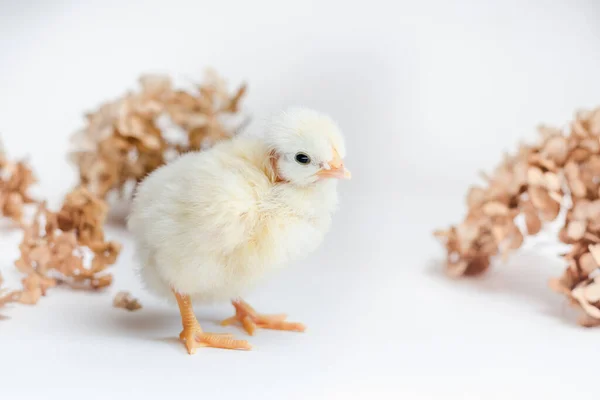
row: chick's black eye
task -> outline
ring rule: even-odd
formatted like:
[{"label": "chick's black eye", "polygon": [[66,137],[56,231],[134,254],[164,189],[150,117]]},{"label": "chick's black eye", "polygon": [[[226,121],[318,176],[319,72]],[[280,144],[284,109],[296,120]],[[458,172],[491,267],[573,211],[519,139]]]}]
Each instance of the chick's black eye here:
[{"label": "chick's black eye", "polygon": [[295,160],[299,163],[305,165],[310,163],[311,161],[310,157],[304,153],[297,153],[295,156]]}]

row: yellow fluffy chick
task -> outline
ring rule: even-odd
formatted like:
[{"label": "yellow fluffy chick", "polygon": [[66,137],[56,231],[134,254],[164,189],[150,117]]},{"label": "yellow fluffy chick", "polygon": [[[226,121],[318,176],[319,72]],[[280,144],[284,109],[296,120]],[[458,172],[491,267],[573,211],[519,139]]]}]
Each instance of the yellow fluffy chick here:
[{"label": "yellow fluffy chick", "polygon": [[251,336],[256,328],[303,331],[304,325],[285,321],[285,315],[260,315],[240,298],[270,273],[316,249],[329,229],[338,200],[337,180],[351,177],[343,164],[345,149],[343,137],[336,123],[329,117],[313,110],[297,108],[288,110],[274,117],[265,133],[259,137],[241,136],[220,143],[207,150],[185,154],[147,176],[137,188],[127,226],[134,236],[140,276],[148,289],[158,295],[177,300],[182,318],[183,330],[179,336],[191,355],[199,347],[214,347],[238,349],[250,349],[246,341],[233,339],[229,334],[214,334],[203,332],[193,312],[192,303],[231,299],[236,311],[233,317],[223,321],[224,325],[239,321]]}]

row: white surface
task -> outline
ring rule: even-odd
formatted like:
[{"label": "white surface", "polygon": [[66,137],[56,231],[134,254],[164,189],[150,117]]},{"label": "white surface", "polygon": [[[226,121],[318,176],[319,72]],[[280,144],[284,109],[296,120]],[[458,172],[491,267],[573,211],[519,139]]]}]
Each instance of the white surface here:
[{"label": "white surface", "polygon": [[[443,254],[430,231],[461,219],[463,192],[479,170],[499,161],[501,149],[512,149],[520,138],[531,137],[538,122],[564,123],[576,108],[600,105],[599,5],[594,1],[399,1],[394,7],[382,1],[356,2],[329,1],[277,2],[190,1],[138,2],[118,7],[116,2],[0,1],[0,132],[11,155],[29,157],[42,182],[37,191],[57,203],[74,182],[74,173],[65,160],[69,134],[82,124],[82,113],[132,86],[139,73],[157,71],[196,79],[205,66],[213,66],[234,84],[246,79],[250,83],[247,110],[258,119],[289,104],[304,104],[333,114],[346,132],[353,180],[342,185],[342,207],[324,246],[305,263],[295,265],[248,300],[263,312],[286,312],[309,327],[305,334],[262,331],[250,341],[257,347],[251,353],[205,349],[190,358],[175,338],[180,329],[177,311],[142,293],[131,272],[131,249],[125,232],[111,226],[109,235],[126,246],[114,270],[117,278],[109,293],[95,294],[53,291],[35,307],[16,306],[4,312],[12,319],[0,322],[0,397],[10,399],[67,399],[176,398],[183,394],[194,398],[301,399],[478,399],[565,398],[579,392],[578,398],[594,398],[599,331],[580,329],[562,298],[546,288],[547,279],[560,273],[560,262],[532,252],[520,254],[479,281],[450,282],[434,264]],[[3,232],[0,244],[0,271],[15,282],[12,263],[17,256],[18,233]],[[145,304],[142,310],[134,314],[111,308],[113,292],[128,288]],[[225,304],[196,310],[206,330],[242,332],[217,326],[213,321],[229,316],[231,309]]]}]

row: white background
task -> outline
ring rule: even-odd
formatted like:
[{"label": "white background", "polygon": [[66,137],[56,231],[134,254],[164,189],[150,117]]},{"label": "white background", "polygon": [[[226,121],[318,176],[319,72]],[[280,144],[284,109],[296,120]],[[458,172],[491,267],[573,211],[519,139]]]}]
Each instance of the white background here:
[{"label": "white background", "polygon": [[[346,132],[353,180],[341,184],[342,206],[327,241],[308,261],[291,267],[247,300],[263,312],[286,312],[309,327],[305,334],[260,331],[251,341],[256,350],[245,353],[204,348],[191,358],[176,339],[180,329],[178,311],[145,294],[131,272],[133,258],[127,235],[117,225],[109,228],[110,237],[123,242],[125,247],[114,270],[117,278],[109,293],[74,293],[56,289],[34,307],[16,306],[2,312],[12,318],[0,322],[0,397],[10,399],[192,398],[301,399],[475,399],[566,398],[579,392],[578,398],[595,398],[600,331],[581,329],[563,298],[547,289],[547,280],[563,269],[552,248],[525,250],[479,280],[452,282],[443,276],[439,260],[444,253],[430,232],[460,220],[464,213],[463,194],[480,169],[489,169],[522,138],[531,138],[538,123],[564,124],[578,108],[600,105],[600,5],[595,1],[353,1],[126,1],[84,1],[0,0],[0,133],[11,156],[29,158],[41,181],[36,193],[49,197],[54,206],[76,181],[73,168],[65,161],[69,135],[81,126],[83,113],[133,87],[141,72],[165,72],[181,78],[198,79],[206,66],[213,66],[234,85],[246,80],[250,85],[244,108],[255,118],[249,129],[260,129],[260,119],[290,104],[306,105],[332,114]],[[12,284],[19,278],[11,264],[18,256],[19,233],[3,229],[0,240],[0,270]],[[221,328],[214,322],[231,314],[229,304],[196,309],[206,331],[232,331],[244,339],[242,330]],[[137,313],[111,308],[112,295],[123,288],[133,292],[145,306]]]}]

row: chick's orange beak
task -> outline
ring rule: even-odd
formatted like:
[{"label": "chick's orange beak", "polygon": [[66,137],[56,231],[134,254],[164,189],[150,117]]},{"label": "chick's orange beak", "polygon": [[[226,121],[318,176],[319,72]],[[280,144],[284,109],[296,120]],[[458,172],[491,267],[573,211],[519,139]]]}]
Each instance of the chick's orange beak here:
[{"label": "chick's orange beak", "polygon": [[322,179],[330,178],[341,179],[350,179],[351,175],[350,171],[344,167],[343,161],[336,150],[334,150],[334,156],[332,160],[328,164],[329,168],[324,168],[317,172],[317,176]]}]

